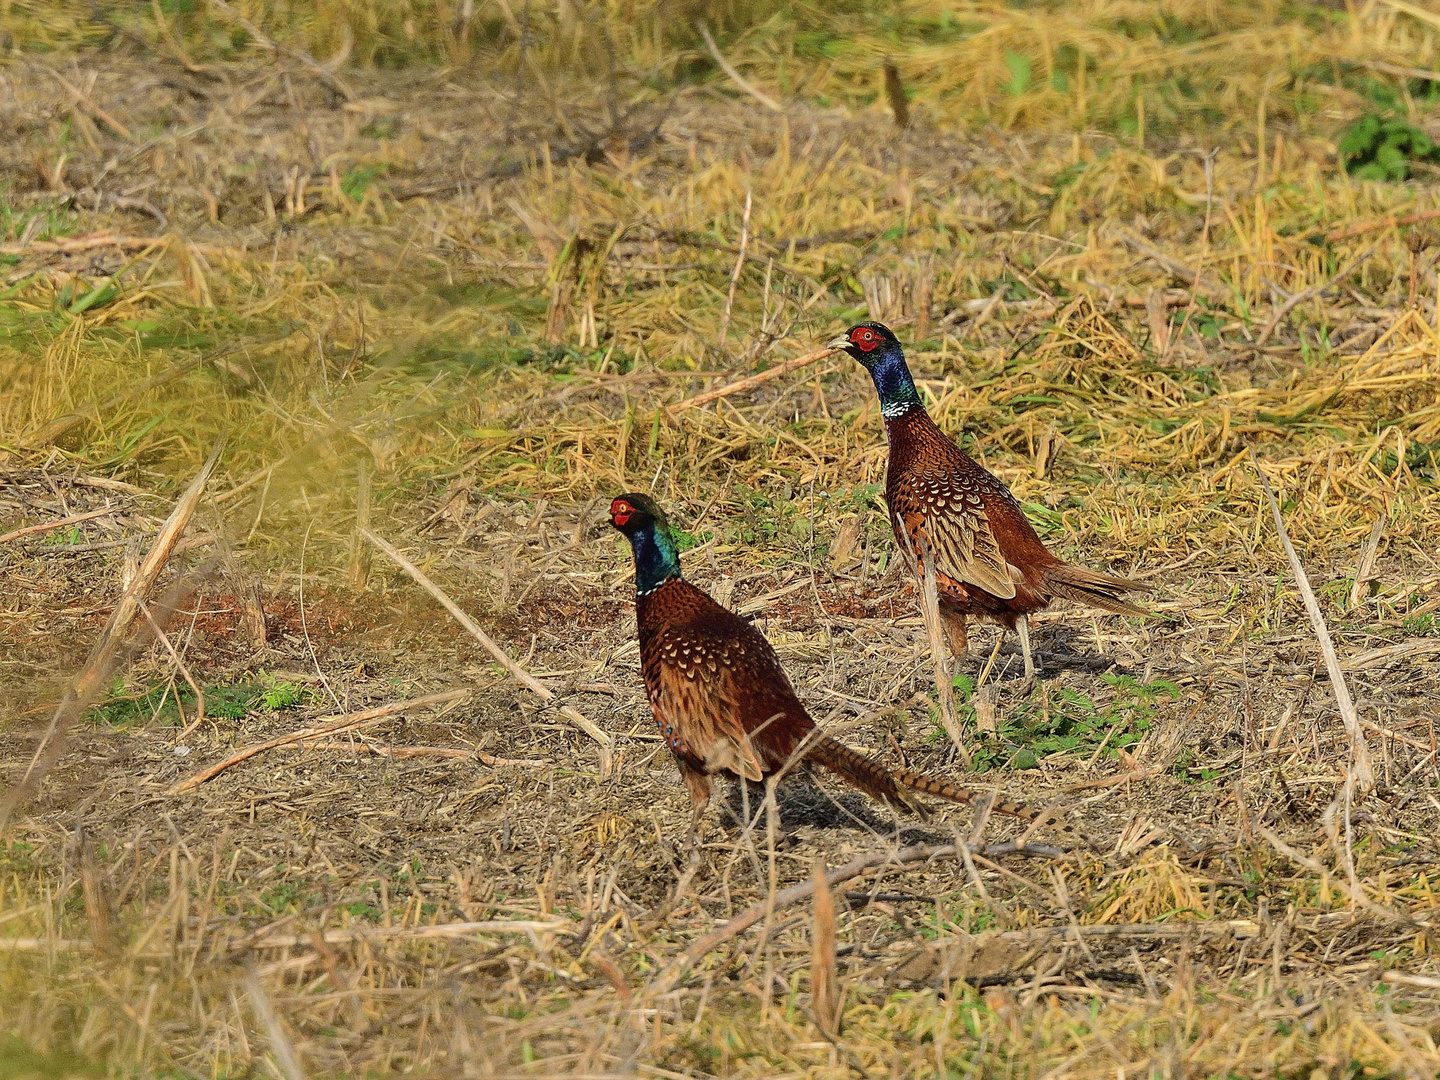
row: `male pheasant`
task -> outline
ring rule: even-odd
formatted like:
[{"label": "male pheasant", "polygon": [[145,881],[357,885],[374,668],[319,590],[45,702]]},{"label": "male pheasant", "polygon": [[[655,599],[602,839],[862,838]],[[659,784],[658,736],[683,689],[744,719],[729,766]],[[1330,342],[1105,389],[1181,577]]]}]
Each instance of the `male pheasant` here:
[{"label": "male pheasant", "polygon": [[1145,615],[1148,611],[1123,599],[1125,593],[1148,590],[1143,584],[1067,564],[1046,549],[1006,485],[966,454],[935,424],[924,407],[895,334],[881,323],[866,321],[828,343],[830,348],[845,351],[869,371],[879,396],[889,447],[886,483],[886,499],[897,544],[912,572],[921,574],[927,548],[934,567],[941,619],[952,650],[958,658],[968,649],[967,617],[992,622],[1019,633],[1027,679],[1035,675],[1027,616],[1060,596],[1122,614]]},{"label": "male pheasant", "polygon": [[[973,805],[980,796],[976,791],[903,769],[891,770],[821,732],[800,703],[771,646],[759,631],[684,579],[666,516],[647,495],[625,493],[612,501],[611,524],[630,539],[635,563],[637,625],[644,679],[655,720],[676,759],[692,801],[691,842],[710,795],[710,776],[723,771],[757,783],[802,757],[824,767],[846,783],[895,807],[923,813],[906,788],[956,803]],[[1074,827],[1048,814],[998,799],[992,810],[1033,822],[1052,823],[1071,836],[1079,836]]]}]

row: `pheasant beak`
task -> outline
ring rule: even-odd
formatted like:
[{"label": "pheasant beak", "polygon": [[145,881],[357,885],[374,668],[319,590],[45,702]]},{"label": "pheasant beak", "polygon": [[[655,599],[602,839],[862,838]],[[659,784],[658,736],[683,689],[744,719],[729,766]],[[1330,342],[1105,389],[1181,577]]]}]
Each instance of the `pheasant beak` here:
[{"label": "pheasant beak", "polygon": [[834,350],[846,350],[854,345],[847,336],[841,335],[826,343],[825,347]]}]

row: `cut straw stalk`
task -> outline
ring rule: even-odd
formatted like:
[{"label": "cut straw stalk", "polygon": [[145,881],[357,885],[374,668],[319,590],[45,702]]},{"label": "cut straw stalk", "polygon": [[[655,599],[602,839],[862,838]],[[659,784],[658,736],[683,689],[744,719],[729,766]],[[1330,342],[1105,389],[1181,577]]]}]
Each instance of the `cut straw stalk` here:
[{"label": "cut straw stalk", "polygon": [[72,515],[60,519],[18,528],[0,536],[0,544],[4,544],[28,535],[33,535],[52,531],[101,517],[113,515],[123,512],[119,507],[106,507]]},{"label": "cut straw stalk", "polygon": [[1286,530],[1278,501],[1252,450],[1248,452],[1271,510],[1281,543],[1321,650],[1344,724],[1350,740],[1351,768],[1363,794],[1373,788],[1374,781],[1371,759],[1354,701],[1348,689],[1334,645],[1307,576]]},{"label": "cut straw stalk", "polygon": [[1324,282],[1294,294],[1277,308],[1256,339],[1254,347],[1257,351],[1263,346],[1286,315],[1295,308],[1319,295],[1336,284],[1351,273],[1367,259],[1377,245],[1377,241]]},{"label": "cut straw stalk", "polygon": [[702,22],[698,28],[709,52],[720,68],[738,87],[765,107],[774,112],[784,112],[783,106],[748,82],[729,62],[720,51],[706,26]]},{"label": "cut straw stalk", "polygon": [[453,747],[415,746],[387,746],[361,741],[308,741],[285,744],[285,748],[304,751],[336,751],[363,755],[367,754],[398,759],[426,757],[438,757],[452,759],[474,759],[490,767],[514,766],[531,767],[543,767],[553,763],[547,759],[516,759],[500,757],[482,752]]},{"label": "cut straw stalk", "polygon": [[812,1008],[816,1025],[823,1033],[832,1038],[838,1036],[844,1005],[844,993],[839,981],[836,951],[836,913],[823,860],[817,858],[814,863],[811,978]]},{"label": "cut straw stalk", "polygon": [[572,933],[578,930],[578,925],[568,920],[497,920],[449,923],[404,927],[355,927],[292,935],[269,935],[258,938],[245,937],[231,944],[228,951],[237,952],[252,949],[298,948],[376,940],[417,940],[450,938],[484,934],[511,933]]},{"label": "cut straw stalk", "polygon": [[361,710],[335,717],[326,717],[317,725],[245,747],[215,765],[211,766],[172,786],[167,794],[180,794],[194,789],[232,767],[273,748],[320,738],[360,728],[409,710],[443,704],[461,699],[473,692],[468,688],[462,688]]},{"label": "cut straw stalk", "polygon": [[837,350],[827,348],[816,351],[788,361],[775,367],[681,401],[669,406],[667,411],[672,415],[706,405],[728,396],[749,390],[834,354]]},{"label": "cut straw stalk", "polygon": [[[429,593],[519,682],[547,703],[556,704],[556,695],[511,658],[439,587],[389,543],[368,529],[359,529],[360,535],[367,539]],[[613,741],[611,736],[570,705],[557,705],[557,710],[599,744],[599,775],[602,780],[608,779],[612,769]]]},{"label": "cut straw stalk", "polygon": [[64,694],[21,779],[0,801],[0,828],[4,827],[14,809],[30,792],[64,751],[68,729],[92,702],[108,681],[129,631],[188,524],[223,451],[226,437],[222,434],[201,469],[160,528],[153,545],[134,578],[122,593],[84,665]]}]

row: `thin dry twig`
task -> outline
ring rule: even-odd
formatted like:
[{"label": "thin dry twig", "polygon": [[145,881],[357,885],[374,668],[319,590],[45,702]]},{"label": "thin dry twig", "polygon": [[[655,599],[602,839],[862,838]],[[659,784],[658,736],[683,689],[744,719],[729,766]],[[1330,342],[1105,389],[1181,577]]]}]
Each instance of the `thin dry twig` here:
[{"label": "thin dry twig", "polygon": [[483,752],[452,747],[418,746],[386,746],[363,741],[305,741],[296,743],[286,744],[286,748],[304,751],[338,751],[400,759],[416,757],[436,757],[477,760],[490,767],[513,766],[541,767],[553,764],[549,759],[516,759],[500,757]]},{"label": "thin dry twig", "polygon": [[[511,658],[442,590],[389,543],[368,529],[358,531],[436,599],[517,681],[548,703],[556,703],[556,695]],[[602,780],[609,777],[612,766],[613,738],[571,705],[558,705],[557,710],[599,744],[600,776]]]},{"label": "thin dry twig", "polygon": [[72,515],[60,519],[19,528],[0,536],[0,545],[25,536],[48,532],[98,518],[123,512],[118,507],[105,507]]},{"label": "thin dry twig", "polygon": [[1253,347],[1257,350],[1262,347],[1284,317],[1297,306],[1319,295],[1347,276],[1373,252],[1378,243],[1378,240],[1326,281],[1310,288],[1294,294],[1277,308],[1256,339]]},{"label": "thin dry twig", "polygon": [[118,135],[127,140],[133,141],[133,136],[128,128],[96,103],[86,94],[71,83],[56,71],[50,68],[40,68],[46,71],[61,84],[71,96],[76,106],[97,120],[103,123]]},{"label": "thin dry twig", "polygon": [[1351,762],[1362,793],[1370,790],[1374,784],[1371,760],[1356,707],[1343,674],[1332,640],[1307,576],[1286,530],[1277,499],[1251,448],[1249,453],[1272,513],[1283,549],[1286,555],[1313,629],[1319,642],[1336,699],[1351,745]]},{"label": "thin dry twig", "polygon": [[725,74],[742,90],[754,98],[764,106],[774,112],[784,112],[783,106],[748,82],[727,60],[719,50],[707,27],[702,23],[697,27],[712,57]]},{"label": "thin dry twig", "polygon": [[[170,656],[184,679],[196,696],[196,717],[188,723],[176,737],[175,741],[179,743],[205,720],[205,698],[202,690],[165,632],[142,601],[140,606],[140,610],[156,636]],[[175,700],[177,710],[183,720],[183,714],[177,693]]]},{"label": "thin dry twig", "polygon": [[1382,512],[1373,525],[1370,533],[1362,549],[1349,599],[1349,605],[1352,610],[1358,608],[1366,596],[1370,582],[1376,577],[1374,569],[1384,528],[1386,524],[1387,515]]},{"label": "thin dry twig", "polygon": [[293,1043],[274,1007],[273,1003],[261,984],[253,964],[247,964],[244,979],[245,990],[253,1011],[269,1042],[272,1056],[283,1080],[306,1080],[306,1074],[300,1063]]},{"label": "thin dry twig", "polygon": [[212,779],[233,766],[268,750],[289,744],[311,740],[349,730],[353,730],[412,709],[448,703],[469,695],[472,691],[468,687],[396,702],[329,718],[322,718],[323,723],[245,747],[223,760],[175,784],[169,789],[168,794],[179,794],[191,790]]},{"label": "thin dry twig", "polygon": [[834,354],[838,350],[822,349],[785,362],[772,368],[678,402],[668,407],[668,412],[672,416],[684,411],[709,404],[715,401],[753,388]]},{"label": "thin dry twig", "polygon": [[812,1007],[816,1024],[823,1033],[832,1038],[838,1036],[844,1007],[844,993],[839,981],[836,959],[836,915],[834,901],[828,884],[824,862],[818,858],[814,862],[811,979]]},{"label": "thin dry twig", "polygon": [[226,437],[222,434],[207,460],[158,531],[154,544],[130,584],[122,593],[85,663],[63,696],[22,777],[0,801],[0,828],[4,827],[14,809],[29,793],[63,752],[68,729],[90,704],[108,681],[116,658],[143,603],[169,559],[177,541],[186,528],[223,451]]},{"label": "thin dry twig", "polygon": [[479,934],[574,932],[579,928],[570,920],[554,919],[550,920],[496,920],[399,927],[370,926],[335,929],[307,934],[253,937],[248,935],[228,946],[231,953],[252,949],[297,948],[312,947],[317,944],[333,945],[372,940],[416,940],[460,937]]},{"label": "thin dry twig", "polygon": [[744,266],[749,241],[752,204],[752,191],[747,188],[742,221],[742,228],[739,250],[732,274],[726,299],[722,312],[719,330],[717,336],[717,349],[723,353],[726,347],[735,294]]}]

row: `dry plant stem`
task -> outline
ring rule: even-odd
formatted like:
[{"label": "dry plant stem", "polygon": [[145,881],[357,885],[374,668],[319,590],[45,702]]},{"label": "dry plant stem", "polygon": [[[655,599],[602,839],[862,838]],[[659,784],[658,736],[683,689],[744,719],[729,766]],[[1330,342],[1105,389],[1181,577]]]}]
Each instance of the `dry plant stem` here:
[{"label": "dry plant stem", "polygon": [[61,528],[102,517],[121,513],[120,508],[106,507],[47,522],[19,528],[0,536],[0,544],[7,543],[24,536],[53,531]]},{"label": "dry plant stem", "polygon": [[344,944],[369,940],[406,940],[439,939],[491,933],[520,933],[575,932],[576,924],[567,920],[491,920],[402,927],[357,927],[297,935],[246,937],[228,946],[231,953],[254,949],[282,949],[312,947],[317,944]]},{"label": "dry plant stem", "polygon": [[699,24],[698,29],[712,57],[725,74],[740,88],[768,109],[775,112],[784,112],[783,106],[753,86],[730,64],[719,50],[708,29],[704,24]]},{"label": "dry plant stem", "polygon": [[222,761],[201,771],[171,787],[167,794],[180,794],[195,788],[237,764],[273,748],[353,730],[411,709],[447,703],[467,696],[473,691],[465,688],[387,704],[331,718],[323,718],[326,722],[259,743],[249,745]]},{"label": "dry plant stem", "polygon": [[1364,600],[1368,586],[1375,577],[1374,568],[1383,531],[1386,524],[1387,515],[1382,513],[1373,525],[1369,536],[1362,549],[1349,599],[1349,605],[1352,610],[1358,608]]},{"label": "dry plant stem", "polygon": [[1319,295],[1351,273],[1367,259],[1377,246],[1378,240],[1325,282],[1294,294],[1277,309],[1255,340],[1254,346],[1257,350],[1262,347],[1284,317],[1297,306]]},{"label": "dry plant stem", "polygon": [[[176,743],[183,741],[205,718],[204,694],[163,629],[156,621],[142,600],[140,606],[140,610],[156,636],[170,656],[186,682],[196,694],[197,711],[196,716],[176,737]],[[183,710],[179,710],[178,694],[175,702],[183,720]]]},{"label": "dry plant stem", "polygon": [[1195,289],[1204,289],[1211,292],[1223,292],[1219,285],[1202,274],[1165,254],[1153,245],[1123,227],[1116,230],[1116,234],[1126,245],[1155,262],[1174,276],[1189,283]]},{"label": "dry plant stem", "polygon": [[[1021,845],[1007,841],[995,845],[967,844],[916,845],[901,849],[883,849],[864,854],[824,876],[830,887],[852,879],[871,869],[905,865],[942,858],[951,858],[964,853],[997,857],[1015,854],[1035,857],[1054,858],[1064,857],[1065,852],[1057,848],[1039,845]],[[743,912],[721,927],[692,945],[656,977],[647,990],[657,997],[672,991],[685,971],[708,953],[764,919],[768,911],[773,913],[813,896],[816,882],[812,879],[778,891]]]},{"label": "dry plant stem", "polygon": [[717,339],[717,350],[723,353],[725,351],[735,294],[744,266],[749,239],[749,229],[752,207],[752,191],[747,188],[742,221],[742,228],[740,246],[722,313]]},{"label": "dry plant stem", "polygon": [[474,759],[492,768],[505,766],[542,767],[553,764],[549,759],[515,759],[500,757],[481,752],[452,747],[414,746],[391,747],[362,741],[353,742],[345,741],[306,741],[285,745],[287,749],[306,751],[336,751],[404,759],[415,757],[439,757],[459,759]]},{"label": "dry plant stem", "polygon": [[115,133],[128,141],[133,141],[133,136],[129,129],[96,103],[87,95],[53,69],[42,68],[60,83],[75,101],[76,105],[95,119],[103,123]]},{"label": "dry plant stem", "polygon": [[270,1044],[271,1053],[283,1080],[306,1080],[306,1074],[301,1066],[293,1044],[280,1019],[272,1002],[260,982],[253,964],[247,964],[244,979],[245,990],[253,1011]]},{"label": "dry plant stem", "polygon": [[[432,596],[519,682],[549,704],[557,701],[555,694],[512,659],[452,600],[420,570],[391,545],[368,529],[360,529],[360,534],[370,541]],[[556,709],[599,744],[600,779],[608,779],[612,766],[613,738],[572,706],[560,704]]]},{"label": "dry plant stem", "polygon": [[744,392],[832,355],[836,350],[822,349],[785,362],[775,367],[681,401],[668,407],[668,412],[673,416],[683,411],[702,406],[737,393]]},{"label": "dry plant stem", "polygon": [[[0,245],[0,254],[17,255],[36,253],[76,253],[102,248],[116,248],[122,250],[144,249],[166,241],[152,237],[119,236],[113,233],[103,232],[77,237],[62,238],[51,240],[32,240],[26,243],[12,243]],[[208,253],[224,251],[223,249],[199,245],[196,249]]]},{"label": "dry plant stem", "polygon": [[223,434],[217,441],[209,457],[159,529],[154,543],[135,577],[121,595],[85,663],[65,693],[21,780],[0,801],[0,830],[4,827],[15,808],[33,789],[63,751],[67,730],[90,704],[108,681],[116,658],[134,621],[186,527],[220,458],[225,442]]},{"label": "dry plant stem", "polygon": [[812,1008],[816,1025],[823,1033],[832,1038],[839,1034],[844,996],[839,981],[836,959],[836,914],[823,860],[817,858],[814,863],[811,978]]},{"label": "dry plant stem", "polygon": [[1276,497],[1251,449],[1249,453],[1272,513],[1281,542],[1321,649],[1343,721],[1351,744],[1351,766],[1362,795],[1372,789],[1374,784],[1371,760],[1356,707],[1344,678],[1334,646],[1315,596],[1285,527]]},{"label": "dry plant stem", "polygon": [[1325,233],[1324,239],[1331,243],[1379,230],[1416,224],[1440,218],[1440,209],[1428,209],[1401,215],[1394,215],[1379,219],[1356,223]]}]

